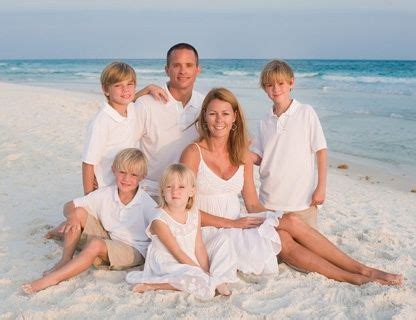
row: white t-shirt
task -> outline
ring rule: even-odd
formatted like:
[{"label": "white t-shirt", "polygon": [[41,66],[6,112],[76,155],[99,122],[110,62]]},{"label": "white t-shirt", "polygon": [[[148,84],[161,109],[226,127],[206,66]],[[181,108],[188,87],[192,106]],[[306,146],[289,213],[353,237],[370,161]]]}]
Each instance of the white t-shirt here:
[{"label": "white t-shirt", "polygon": [[318,116],[310,105],[304,105],[294,99],[287,111],[278,117],[270,110],[267,116],[260,123],[257,138],[251,150],[261,156],[262,160],[259,171],[261,184],[259,195],[261,201],[269,210],[298,211],[309,208],[313,192],[316,187],[316,170],[315,165],[316,151],[328,148]]},{"label": "white t-shirt", "polygon": [[115,180],[111,168],[115,155],[124,148],[132,147],[136,147],[137,143],[137,136],[138,128],[134,110],[134,106],[132,103],[127,106],[127,117],[123,117],[113,108],[108,103],[104,103],[99,109],[88,125],[85,143],[82,157],[82,161],[86,163],[94,166],[94,172],[99,187],[106,186],[113,184]]},{"label": "white t-shirt", "polygon": [[77,198],[73,200],[75,207],[81,207],[86,209],[91,214],[100,221],[104,229],[108,232],[111,239],[118,240],[135,248],[145,257],[150,240],[146,234],[146,230],[149,224],[158,213],[157,205],[149,195],[140,188],[132,200],[125,206],[121,201],[118,194],[118,189],[116,185],[112,185],[106,187],[100,188],[92,192],[85,196]]},{"label": "white t-shirt", "polygon": [[135,107],[139,131],[137,138],[139,142],[138,146],[143,152],[148,160],[148,173],[145,180],[142,181],[141,186],[151,195],[158,195],[158,187],[160,178],[165,168],[171,164],[178,162],[181,154],[185,147],[195,140],[198,135],[194,126],[186,128],[195,121],[199,113],[204,97],[203,95],[195,91],[192,92],[192,97],[188,103],[184,108],[181,102],[175,100],[169,92],[167,86],[164,86],[169,98],[166,104],[155,100],[152,96],[148,95],[143,96],[136,100]]}]

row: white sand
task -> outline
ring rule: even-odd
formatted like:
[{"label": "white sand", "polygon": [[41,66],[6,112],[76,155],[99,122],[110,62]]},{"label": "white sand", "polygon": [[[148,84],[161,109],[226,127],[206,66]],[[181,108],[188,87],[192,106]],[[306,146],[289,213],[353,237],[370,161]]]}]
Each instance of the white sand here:
[{"label": "white sand", "polygon": [[404,286],[400,288],[369,284],[359,287],[329,280],[317,274],[301,274],[281,264],[279,275],[266,277],[243,276],[241,282],[234,287],[231,298],[217,297],[209,302],[201,302],[186,294],[178,292],[151,292],[140,295],[131,293],[124,280],[125,272],[106,271],[91,269],[79,276],[31,296],[24,295],[20,289],[22,283],[35,279],[60,258],[61,248],[53,241],[44,241],[42,237],[48,227],[62,220],[61,209],[64,202],[82,194],[80,166],[80,157],[85,126],[103,98],[97,95],[0,83],[0,155],[1,159],[0,267],[0,319],[103,319],[107,318],[198,319],[231,318],[235,319],[310,318],[345,319],[414,319],[416,315],[416,253],[415,246],[416,214],[416,194],[397,190],[384,184],[372,184],[352,178],[334,170],[329,173],[328,199],[320,214],[320,228],[328,237],[349,254],[370,265],[405,275],[406,279]]}]

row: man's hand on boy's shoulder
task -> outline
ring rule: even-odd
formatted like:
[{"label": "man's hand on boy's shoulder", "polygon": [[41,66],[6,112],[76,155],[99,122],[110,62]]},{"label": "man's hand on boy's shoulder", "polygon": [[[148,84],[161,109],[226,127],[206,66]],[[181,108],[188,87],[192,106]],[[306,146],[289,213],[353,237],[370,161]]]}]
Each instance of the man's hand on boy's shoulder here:
[{"label": "man's hand on boy's shoulder", "polygon": [[144,95],[150,94],[155,100],[160,101],[164,103],[168,103],[168,97],[167,93],[163,88],[152,84],[145,87],[139,91],[135,94],[134,102],[140,97]]}]

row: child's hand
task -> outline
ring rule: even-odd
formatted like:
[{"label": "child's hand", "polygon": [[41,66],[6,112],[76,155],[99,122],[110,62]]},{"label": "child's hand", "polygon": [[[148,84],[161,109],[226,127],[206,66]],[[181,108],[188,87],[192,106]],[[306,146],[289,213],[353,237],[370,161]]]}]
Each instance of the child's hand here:
[{"label": "child's hand", "polygon": [[254,228],[259,226],[264,222],[265,218],[259,217],[242,217],[244,218],[240,218],[233,221],[233,228],[239,228],[243,229],[250,228]]},{"label": "child's hand", "polygon": [[75,220],[69,219],[68,220],[65,225],[64,228],[63,232],[66,234],[72,232],[72,233],[76,233],[81,231],[81,226],[79,222]]},{"label": "child's hand", "polygon": [[315,206],[323,204],[325,200],[326,193],[325,188],[323,188],[319,186],[317,186],[312,196],[312,198],[310,206]]}]

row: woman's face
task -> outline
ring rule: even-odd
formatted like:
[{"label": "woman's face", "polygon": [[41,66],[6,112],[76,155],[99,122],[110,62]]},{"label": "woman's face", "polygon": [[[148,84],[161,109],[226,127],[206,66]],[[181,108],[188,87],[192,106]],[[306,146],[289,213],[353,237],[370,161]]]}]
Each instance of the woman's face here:
[{"label": "woman's face", "polygon": [[207,123],[208,129],[212,137],[228,137],[233,124],[236,120],[236,115],[230,103],[218,99],[214,99],[208,104],[205,115],[205,119]]}]

